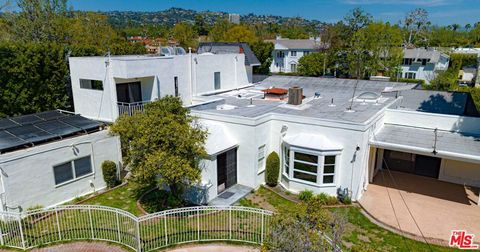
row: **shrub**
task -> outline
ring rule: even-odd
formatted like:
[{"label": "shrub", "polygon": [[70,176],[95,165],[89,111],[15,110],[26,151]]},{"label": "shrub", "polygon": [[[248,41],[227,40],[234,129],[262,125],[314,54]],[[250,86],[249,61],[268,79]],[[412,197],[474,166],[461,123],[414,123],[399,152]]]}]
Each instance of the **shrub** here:
[{"label": "shrub", "polygon": [[352,201],[350,197],[348,196],[347,196],[343,199],[343,203],[349,205],[353,202]]},{"label": "shrub", "polygon": [[104,180],[109,188],[110,188],[114,187],[120,183],[117,176],[117,167],[115,163],[115,162],[107,160],[102,163],[102,171],[104,179]]},{"label": "shrub", "polygon": [[277,185],[278,183],[280,164],[280,160],[278,154],[275,152],[271,152],[267,158],[266,163],[265,179],[267,185],[273,187]]},{"label": "shrub", "polygon": [[301,191],[299,195],[299,199],[305,202],[306,202],[312,199],[313,197],[313,191],[309,190],[305,190]]},{"label": "shrub", "polygon": [[338,204],[338,200],[335,196],[331,196],[324,193],[321,193],[317,195],[311,199],[316,201],[321,205],[334,205]]}]

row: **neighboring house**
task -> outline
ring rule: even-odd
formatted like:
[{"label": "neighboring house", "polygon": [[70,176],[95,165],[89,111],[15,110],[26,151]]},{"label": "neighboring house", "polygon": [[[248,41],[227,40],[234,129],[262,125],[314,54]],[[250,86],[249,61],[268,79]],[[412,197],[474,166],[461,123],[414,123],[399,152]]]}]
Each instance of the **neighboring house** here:
[{"label": "neighboring house", "polygon": [[[352,103],[355,80],[281,76],[271,76],[254,87],[213,95],[218,99],[207,104],[191,106],[192,112],[208,130],[207,149],[210,158],[203,162],[202,183],[206,201],[210,204],[225,204],[225,199],[250,190],[241,188],[257,188],[265,182],[265,157],[273,151],[278,153],[281,159],[280,186],[295,193],[305,190],[332,195],[347,190],[354,201],[360,199],[378,171],[389,165],[389,169],[449,182],[480,187],[480,140],[480,118],[469,94],[414,90],[413,84],[360,80]],[[294,86],[304,98],[299,105],[289,104],[286,99],[265,99],[264,91],[274,87],[279,90],[290,89]]]},{"label": "neighboring house", "polygon": [[241,19],[239,14],[231,13],[229,13],[229,22],[235,24],[240,24],[240,19]]},{"label": "neighboring house", "polygon": [[85,57],[73,57],[69,58],[73,97],[75,112],[91,119],[108,122],[112,122],[121,114],[125,113],[129,114],[143,110],[144,104],[167,95],[180,96],[185,105],[190,105],[196,103],[196,97],[203,94],[222,92],[251,85],[245,65],[245,53],[219,54],[203,53],[205,54],[194,54],[163,56],[144,55],[140,56]]},{"label": "neighboring house", "polygon": [[476,66],[464,66],[460,71],[459,69],[458,79],[458,83],[459,85],[470,86],[474,86],[477,76],[477,71],[478,71]]},{"label": "neighboring house", "polygon": [[261,64],[247,43],[231,42],[201,42],[197,51],[197,53],[201,54],[205,53],[222,54],[245,54],[245,65],[249,82],[251,83],[253,78],[253,67],[262,65]]},{"label": "neighboring house", "polygon": [[277,36],[276,40],[269,41],[274,43],[274,49],[272,53],[272,63],[269,70],[273,73],[280,73],[278,72],[288,73],[297,72],[300,58],[310,53],[320,51],[326,48],[326,44],[321,42],[321,38],[299,39],[292,39],[282,38],[279,36]]},{"label": "neighboring house", "polygon": [[[474,78],[471,82],[473,86],[478,87],[476,88],[480,87],[480,48],[456,48],[452,51],[455,53],[464,54],[472,54],[477,55],[477,59],[476,70],[474,74]],[[461,73],[462,77],[459,81],[459,84],[462,84],[466,82],[471,75],[470,75],[473,69],[470,67],[474,67],[473,66],[469,66],[467,70],[467,74],[465,75]],[[465,80],[464,81],[466,75],[467,79]]]},{"label": "neighboring house", "polygon": [[77,197],[92,193],[106,187],[101,168],[102,162],[106,160],[114,161],[120,167],[121,158],[120,142],[119,137],[109,135],[103,123],[87,119],[82,116],[54,111],[40,113],[15,117],[0,119],[0,211],[20,210],[39,205],[47,207],[70,201]]},{"label": "neighboring house", "polygon": [[421,48],[417,48],[413,49],[404,49],[404,56],[402,61],[401,70],[401,78],[412,79],[424,80],[427,84],[434,79],[439,72],[447,70],[449,65],[449,56],[434,49],[428,48],[429,49]]}]

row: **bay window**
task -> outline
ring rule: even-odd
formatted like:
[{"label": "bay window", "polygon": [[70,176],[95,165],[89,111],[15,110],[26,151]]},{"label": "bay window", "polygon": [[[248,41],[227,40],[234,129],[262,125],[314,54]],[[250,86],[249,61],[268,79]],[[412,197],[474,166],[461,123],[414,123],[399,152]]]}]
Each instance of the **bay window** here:
[{"label": "bay window", "polygon": [[336,183],[337,161],[337,156],[341,152],[328,152],[305,150],[295,147],[290,148],[288,145],[284,144],[282,149],[283,153],[283,176],[290,179],[303,181],[317,184],[318,185],[333,185]]}]

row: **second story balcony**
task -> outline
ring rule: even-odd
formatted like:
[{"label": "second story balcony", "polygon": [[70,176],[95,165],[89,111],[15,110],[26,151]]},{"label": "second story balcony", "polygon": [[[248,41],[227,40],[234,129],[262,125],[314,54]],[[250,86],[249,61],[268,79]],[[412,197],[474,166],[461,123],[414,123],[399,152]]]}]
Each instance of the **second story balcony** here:
[{"label": "second story balcony", "polygon": [[119,114],[120,115],[126,114],[130,116],[138,112],[143,112],[145,104],[149,103],[151,101],[142,101],[138,102],[133,102],[129,103],[125,102],[117,102]]}]

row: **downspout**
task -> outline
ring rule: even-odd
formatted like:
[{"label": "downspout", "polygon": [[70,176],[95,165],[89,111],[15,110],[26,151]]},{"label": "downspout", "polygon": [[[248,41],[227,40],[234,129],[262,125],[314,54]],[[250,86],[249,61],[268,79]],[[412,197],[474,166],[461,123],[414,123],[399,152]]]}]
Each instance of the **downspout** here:
[{"label": "downspout", "polygon": [[193,79],[192,66],[193,62],[192,57],[192,49],[193,48],[189,47],[189,79],[190,97],[190,104],[193,104]]},{"label": "downspout", "polygon": [[235,87],[238,87],[238,81],[237,70],[238,56],[235,56],[234,59],[234,69],[235,67],[234,72],[235,76],[234,79]]}]

